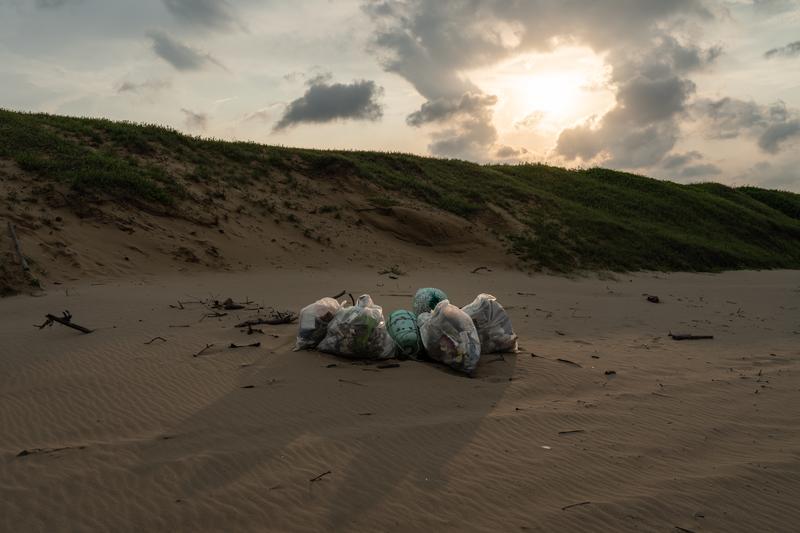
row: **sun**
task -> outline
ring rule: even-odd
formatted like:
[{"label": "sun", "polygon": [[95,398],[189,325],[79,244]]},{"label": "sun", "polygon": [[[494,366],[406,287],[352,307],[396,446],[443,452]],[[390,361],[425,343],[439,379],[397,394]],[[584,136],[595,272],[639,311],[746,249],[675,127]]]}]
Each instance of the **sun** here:
[{"label": "sun", "polygon": [[516,137],[520,130],[535,132],[539,135],[551,136],[589,116],[613,105],[613,93],[606,85],[608,70],[603,58],[587,48],[579,47],[556,48],[553,52],[522,55],[490,68],[470,73],[470,77],[483,91],[498,96],[498,103],[495,108],[494,123],[500,134],[514,131]]}]

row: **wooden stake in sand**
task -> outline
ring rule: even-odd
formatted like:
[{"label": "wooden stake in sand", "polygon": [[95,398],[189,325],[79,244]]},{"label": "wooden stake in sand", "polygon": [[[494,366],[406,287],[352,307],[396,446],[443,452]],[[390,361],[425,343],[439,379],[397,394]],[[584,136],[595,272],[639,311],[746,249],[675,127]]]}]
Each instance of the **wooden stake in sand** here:
[{"label": "wooden stake in sand", "polygon": [[40,329],[50,326],[54,323],[58,323],[86,334],[88,334],[94,331],[71,322],[72,316],[68,311],[63,311],[63,317],[58,317],[51,314],[46,314],[46,320],[43,324],[34,326]]},{"label": "wooden stake in sand", "polygon": [[14,244],[16,253],[18,257],[23,270],[26,272],[30,270],[29,265],[21,250],[21,247],[15,230],[15,226],[10,222],[8,222],[8,228],[10,236]]}]

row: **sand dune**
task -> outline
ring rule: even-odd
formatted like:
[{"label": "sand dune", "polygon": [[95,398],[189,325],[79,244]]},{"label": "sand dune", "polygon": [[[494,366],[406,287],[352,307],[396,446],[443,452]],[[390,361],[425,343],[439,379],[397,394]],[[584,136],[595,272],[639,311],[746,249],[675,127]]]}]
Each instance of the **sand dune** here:
[{"label": "sand dune", "polygon": [[[800,275],[791,271],[619,276],[615,279],[571,279],[534,276],[499,269],[472,275],[467,268],[424,268],[393,280],[370,269],[304,269],[151,277],[137,281],[65,282],[41,297],[20,296],[0,300],[0,524],[3,531],[331,531],[679,531],[793,531],[800,520],[800,402]],[[444,288],[456,303],[465,304],[479,291],[493,292],[507,306],[522,341],[520,354],[484,357],[473,380],[430,363],[401,362],[398,368],[380,369],[315,352],[292,352],[296,326],[264,326],[264,335],[247,335],[232,326],[249,313],[201,319],[207,311],[194,303],[172,309],[177,300],[229,296],[291,310],[345,288],[355,293],[368,292],[388,311],[409,305],[411,291],[427,284]],[[31,325],[68,308],[77,322],[97,330],[88,336],[58,325],[39,331]],[[667,333],[710,333],[714,340],[677,342]],[[258,340],[262,347],[231,350],[227,345]],[[659,295],[662,304],[648,303],[643,294]],[[191,356],[208,344],[214,344],[199,357]]]}]

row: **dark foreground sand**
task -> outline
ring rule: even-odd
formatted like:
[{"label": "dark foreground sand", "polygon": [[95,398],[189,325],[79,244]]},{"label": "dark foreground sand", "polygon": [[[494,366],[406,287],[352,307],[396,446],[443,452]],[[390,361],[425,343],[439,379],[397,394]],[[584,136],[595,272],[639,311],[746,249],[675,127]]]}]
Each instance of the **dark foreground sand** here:
[{"label": "dark foreground sand", "polygon": [[[651,531],[797,531],[800,514],[800,275],[797,271],[621,276],[614,280],[572,280],[497,271],[478,274],[425,271],[395,280],[369,272],[306,269],[154,278],[146,282],[70,283],[38,298],[26,296],[0,300],[0,530],[13,531]],[[493,293],[509,308],[523,348],[517,355],[485,356],[472,380],[432,364],[401,362],[399,368],[378,369],[314,352],[292,352],[296,326],[264,326],[265,335],[248,336],[232,326],[249,312],[201,320],[206,310],[198,305],[170,308],[178,299],[229,297],[292,309],[343,289],[370,293],[386,312],[409,305],[411,291],[429,285],[442,287],[461,306],[483,291]],[[31,325],[65,308],[95,332],[86,336],[58,325],[40,332]],[[667,333],[714,334],[715,340],[677,342]],[[231,350],[226,345],[258,341],[262,347]],[[647,303],[643,293],[659,295],[663,304]],[[207,344],[215,344],[200,357],[191,357]],[[167,340],[144,344],[158,335]]]}]

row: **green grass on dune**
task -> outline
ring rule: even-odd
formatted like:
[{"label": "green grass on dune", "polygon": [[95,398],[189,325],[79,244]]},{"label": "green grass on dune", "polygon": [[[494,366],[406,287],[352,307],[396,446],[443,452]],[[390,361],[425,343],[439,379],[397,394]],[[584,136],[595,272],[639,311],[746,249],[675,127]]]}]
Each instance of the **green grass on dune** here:
[{"label": "green grass on dune", "polygon": [[[61,182],[75,191],[139,205],[146,202],[177,211],[189,200],[186,189],[189,182],[225,182],[244,188],[257,181],[289,176],[292,171],[320,180],[353,177],[369,181],[384,190],[379,203],[391,203],[406,196],[466,218],[489,220],[489,203],[506,210],[528,229],[507,236],[512,251],[533,267],[562,271],[581,269],[714,271],[728,268],[800,268],[800,194],[749,187],[733,188],[713,183],[683,185],[605,169],[570,170],[543,165],[485,165],[395,153],[309,150],[195,138],[164,127],[0,110],[0,158],[9,159],[44,181]],[[162,163],[166,158],[194,171],[182,174]]]}]

